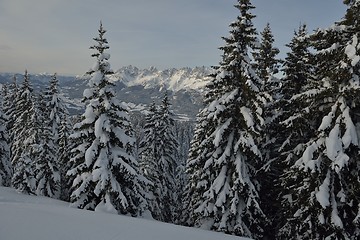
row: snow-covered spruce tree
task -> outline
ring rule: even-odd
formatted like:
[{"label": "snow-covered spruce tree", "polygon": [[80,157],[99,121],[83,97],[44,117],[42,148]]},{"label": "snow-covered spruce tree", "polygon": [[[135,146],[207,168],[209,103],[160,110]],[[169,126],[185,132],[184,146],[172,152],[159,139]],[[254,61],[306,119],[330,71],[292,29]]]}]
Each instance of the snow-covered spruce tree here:
[{"label": "snow-covered spruce tree", "polygon": [[13,140],[13,128],[15,120],[14,115],[16,108],[15,103],[16,105],[16,100],[18,96],[18,88],[16,76],[14,74],[13,78],[13,82],[10,84],[8,84],[7,90],[5,94],[4,93],[3,111],[7,117],[8,119],[6,122],[6,127],[8,131],[10,147],[11,147]]},{"label": "snow-covered spruce tree", "polygon": [[[0,96],[0,186],[4,186],[9,187],[11,183],[12,174],[13,174],[10,158],[9,138],[8,136],[6,123],[8,119],[6,115],[4,114],[3,109],[3,98],[4,97]],[[6,88],[4,85],[2,91],[7,92]]]},{"label": "snow-covered spruce tree", "polygon": [[178,143],[173,132],[174,122],[170,108],[170,104],[166,93],[159,108],[156,107],[155,103],[152,104],[149,109],[149,113],[146,117],[146,122],[144,128],[144,138],[140,145],[140,154],[142,169],[145,175],[151,182],[150,190],[152,199],[150,209],[154,218],[161,221],[170,222],[175,222],[176,214],[176,202],[178,198],[177,193],[177,186],[175,179],[177,164],[176,160]]},{"label": "snow-covered spruce tree", "polygon": [[[275,189],[274,180],[278,178],[279,173],[273,163],[273,160],[277,154],[274,147],[276,140],[273,136],[279,130],[275,127],[274,129],[274,122],[278,114],[278,110],[276,104],[280,97],[279,94],[280,85],[279,78],[275,76],[278,73],[281,61],[276,57],[280,52],[278,48],[274,47],[274,39],[269,22],[261,33],[261,39],[260,44],[253,53],[254,59],[254,70],[263,82],[261,89],[267,100],[264,109],[263,117],[265,120],[265,124],[260,135],[260,146],[265,164],[260,173],[263,177],[259,178],[262,191],[260,191],[260,197],[262,204],[263,210],[270,220],[275,216],[274,211],[274,203],[277,197]],[[268,237],[273,238],[274,234],[274,227],[270,223],[265,231],[265,235]]]},{"label": "snow-covered spruce tree", "polygon": [[52,138],[52,141],[54,156],[56,156],[56,165],[58,170],[60,174],[61,195],[61,199],[67,200],[68,191],[66,185],[66,175],[69,158],[70,158],[68,148],[69,145],[68,140],[71,131],[71,127],[69,121],[69,114],[66,106],[62,96],[59,89],[59,85],[56,73],[55,73],[50,80],[50,84],[47,88],[44,95],[45,107],[46,112],[44,112],[45,116],[44,124],[45,123],[46,131],[50,131],[49,134]]},{"label": "snow-covered spruce tree", "polygon": [[274,42],[274,39],[269,22],[261,33],[261,40],[259,46],[258,45],[253,53],[254,59],[253,66],[257,74],[262,81],[262,85],[260,89],[266,97],[266,104],[265,104],[263,116],[265,120],[265,126],[262,132],[261,140],[262,144],[261,148],[265,162],[268,162],[273,156],[273,143],[275,139],[271,138],[272,134],[270,126],[277,114],[276,108],[275,101],[279,99],[279,94],[280,84],[279,79],[274,75],[278,73],[281,60],[276,58],[279,53],[279,49],[273,46]]},{"label": "snow-covered spruce tree", "polygon": [[70,189],[68,176],[66,175],[68,170],[70,170],[70,160],[71,154],[68,149],[72,149],[72,143],[70,140],[70,136],[72,132],[72,127],[70,118],[67,111],[60,123],[59,133],[58,146],[58,158],[61,182],[61,190],[60,199],[65,201],[69,201],[70,196],[69,195]]},{"label": "snow-covered spruce tree", "polygon": [[[272,224],[273,233],[278,232],[279,227],[283,225],[285,220],[280,198],[286,194],[287,189],[280,186],[279,176],[295,161],[297,152],[295,148],[300,147],[302,143],[308,141],[314,133],[316,129],[307,107],[313,102],[311,95],[313,91],[312,87],[314,80],[313,74],[314,70],[313,63],[313,56],[310,52],[310,40],[306,29],[306,25],[301,25],[298,30],[294,32],[294,35],[290,43],[286,45],[289,50],[283,63],[282,70],[284,75],[281,79],[281,86],[279,89],[279,98],[276,98],[272,108],[275,113],[272,120],[267,127],[272,138],[271,159],[268,166],[271,171],[273,186],[272,191],[268,193],[273,197],[271,212],[267,214],[272,218]],[[280,196],[278,200],[273,198]]]},{"label": "snow-covered spruce tree", "polygon": [[257,141],[263,123],[262,114],[262,106],[264,102],[259,89],[262,83],[253,69],[249,54],[256,42],[256,31],[252,23],[254,16],[249,12],[254,8],[249,0],[239,0],[235,6],[240,12],[240,16],[231,24],[230,36],[224,39],[226,43],[224,47],[219,48],[224,51],[222,61],[213,74],[211,83],[207,86],[206,107],[199,114],[187,165],[187,171],[189,178],[184,201],[186,224],[236,235],[261,239],[263,235],[263,228],[266,218],[259,203],[259,188],[256,171],[262,165],[262,158]]},{"label": "snow-covered spruce tree", "polygon": [[133,150],[135,141],[132,128],[127,111],[124,106],[117,101],[113,87],[115,86],[109,79],[109,75],[112,74],[109,62],[110,55],[105,52],[109,47],[108,42],[104,37],[106,31],[100,23],[99,33],[98,37],[94,38],[96,44],[91,47],[96,52],[91,56],[97,59],[93,67],[88,73],[91,77],[89,84],[89,88],[84,91],[84,98],[88,103],[85,112],[82,117],[82,121],[74,125],[74,132],[71,136],[78,145],[72,150],[73,156],[70,161],[73,167],[67,174],[73,179],[73,183],[71,197],[72,206],[87,209],[98,211],[106,211],[115,213],[128,214],[134,216],[140,215],[144,209],[146,202],[143,196],[142,178],[139,174],[139,167],[137,162],[133,156]]},{"label": "snow-covered spruce tree", "polygon": [[146,177],[150,180],[150,176],[149,173],[154,171],[155,165],[156,152],[155,141],[157,132],[156,131],[156,127],[158,123],[158,110],[154,100],[150,105],[147,112],[145,116],[145,123],[143,127],[143,132],[144,130],[143,136],[139,144],[139,156],[140,166],[141,170]]},{"label": "snow-covered spruce tree", "polygon": [[33,114],[31,121],[33,126],[32,127],[35,137],[34,146],[33,144],[32,151],[34,156],[33,160],[35,164],[36,189],[35,193],[38,195],[45,196],[58,199],[60,196],[60,173],[57,153],[54,141],[54,137],[51,126],[48,125],[51,123],[51,110],[48,106],[48,100],[45,93],[40,92],[36,101]]},{"label": "snow-covered spruce tree", "polygon": [[359,134],[360,118],[359,113],[360,107],[360,47],[358,43],[360,36],[359,22],[360,18],[360,0],[350,4],[344,19],[327,29],[317,31],[312,37],[317,54],[316,58],[317,66],[316,73],[318,88],[314,92],[313,103],[308,110],[314,118],[318,118],[316,135],[303,145],[300,157],[285,174],[284,186],[290,190],[283,203],[284,209],[288,211],[288,218],[280,232],[280,238],[293,239],[360,239],[360,189],[359,174],[360,170],[359,147]]},{"label": "snow-covered spruce tree", "polygon": [[177,168],[175,171],[175,180],[177,192],[176,197],[177,197],[176,202],[176,219],[175,224],[182,224],[182,216],[184,197],[185,187],[188,180],[186,172],[186,162],[188,158],[189,148],[190,150],[190,144],[193,137],[194,125],[193,121],[175,121],[175,128],[174,132],[177,140],[179,144],[177,158],[176,156],[177,162]]},{"label": "snow-covered spruce tree", "polygon": [[[48,114],[49,114],[47,124],[50,129],[54,139],[55,147],[58,148],[58,144],[60,136],[59,137],[62,121],[63,123],[69,114],[63,99],[59,90],[59,85],[56,73],[51,78],[49,87],[46,89],[44,97]],[[58,150],[55,151],[58,152]]]},{"label": "snow-covered spruce tree", "polygon": [[159,172],[157,161],[160,158],[158,150],[159,150],[159,139],[158,135],[159,115],[157,107],[154,102],[152,102],[145,117],[144,131],[144,135],[139,144],[139,158],[140,168],[143,175],[151,182],[146,186],[146,190],[149,194],[149,208],[153,218],[162,221],[164,221],[162,214],[162,208],[160,199],[162,193],[159,188],[160,184],[157,182],[159,181],[158,177],[163,174]]},{"label": "snow-covered spruce tree", "polygon": [[175,181],[176,174],[176,170],[178,166],[177,160],[178,148],[179,143],[178,143],[174,134],[174,115],[170,108],[171,105],[166,91],[159,109],[159,124],[157,129],[158,133],[159,149],[158,148],[160,158],[157,161],[158,168],[160,173],[158,181],[160,182],[162,189],[161,189],[162,212],[164,220],[168,222],[175,222],[176,212],[176,204],[178,197],[178,192],[177,185]]},{"label": "snow-covered spruce tree", "polygon": [[279,153],[275,164],[278,164],[280,168],[284,169],[293,164],[295,160],[297,151],[294,151],[295,148],[301,151],[299,147],[301,148],[301,144],[309,140],[313,135],[317,128],[312,115],[309,111],[309,105],[313,104],[313,97],[317,90],[318,84],[314,77],[315,62],[313,54],[310,52],[311,42],[308,34],[306,25],[304,24],[299,27],[298,31],[294,32],[294,35],[290,43],[286,45],[290,50],[287,54],[282,69],[284,76],[281,80],[280,97],[276,102],[275,106],[278,110],[278,114],[273,122],[272,128],[278,131],[273,131],[272,135],[276,140],[274,149]]},{"label": "snow-covered spruce tree", "polygon": [[279,80],[274,75],[278,73],[281,60],[276,58],[280,52],[278,48],[274,47],[274,41],[275,41],[269,22],[261,33],[261,39],[260,44],[253,53],[254,59],[254,68],[257,74],[263,81],[262,90],[263,90],[269,93],[275,92],[276,88],[278,88]]},{"label": "snow-covered spruce tree", "polygon": [[26,70],[24,76],[24,81],[20,87],[15,104],[14,118],[15,122],[12,130],[13,138],[13,143],[11,147],[11,161],[14,169],[14,173],[12,179],[12,186],[19,191],[23,193],[32,194],[35,192],[36,183],[34,173],[34,163],[30,153],[32,149],[35,139],[32,129],[31,117],[33,116],[34,107],[33,98],[33,90]]}]

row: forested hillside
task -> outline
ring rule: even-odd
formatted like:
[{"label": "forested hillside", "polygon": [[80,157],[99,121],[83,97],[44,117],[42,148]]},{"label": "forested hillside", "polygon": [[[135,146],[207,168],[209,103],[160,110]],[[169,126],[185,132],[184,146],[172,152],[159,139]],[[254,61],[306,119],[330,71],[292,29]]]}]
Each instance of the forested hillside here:
[{"label": "forested hillside", "polygon": [[0,185],[13,188],[24,194],[43,196],[66,201],[75,208],[139,217],[147,216],[159,221],[199,228],[256,239],[359,239],[360,233],[360,0],[344,0],[347,9],[343,17],[327,28],[310,31],[305,24],[301,24],[287,45],[288,51],[281,60],[269,22],[260,32],[254,24],[256,16],[251,13],[255,7],[250,0],[237,0],[236,9],[239,15],[229,26],[229,35],[224,38],[220,64],[209,69],[204,67],[167,70],[148,69],[140,70],[134,67],[126,67],[114,72],[110,65],[110,45],[106,37],[107,32],[101,23],[90,50],[94,65],[80,78],[61,85],[57,75],[41,77],[42,83],[34,81],[27,71],[20,77],[16,75],[2,87],[0,117]]}]

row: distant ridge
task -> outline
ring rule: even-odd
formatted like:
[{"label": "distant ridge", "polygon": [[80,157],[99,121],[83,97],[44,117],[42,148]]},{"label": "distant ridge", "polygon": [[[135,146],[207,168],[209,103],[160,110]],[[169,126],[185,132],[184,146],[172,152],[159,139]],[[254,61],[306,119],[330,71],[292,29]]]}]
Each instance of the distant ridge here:
[{"label": "distant ridge", "polygon": [[[153,101],[159,102],[166,90],[171,98],[172,108],[181,119],[194,119],[199,110],[202,106],[202,96],[206,85],[210,80],[209,74],[213,71],[208,67],[193,67],[175,68],[160,70],[154,67],[146,69],[141,69],[131,65],[119,68],[110,78],[115,83],[119,99],[127,104],[130,110],[139,111],[145,110],[147,105]],[[77,114],[82,113],[84,107],[81,101],[83,92],[87,85],[87,75],[77,76],[64,76],[58,75],[57,77],[71,114]],[[44,73],[39,74],[31,74],[30,79],[35,89],[42,89],[47,86],[52,74]],[[0,73],[0,84],[9,83],[13,80],[14,73]],[[22,82],[23,78],[22,74],[16,74],[18,83]]]}]

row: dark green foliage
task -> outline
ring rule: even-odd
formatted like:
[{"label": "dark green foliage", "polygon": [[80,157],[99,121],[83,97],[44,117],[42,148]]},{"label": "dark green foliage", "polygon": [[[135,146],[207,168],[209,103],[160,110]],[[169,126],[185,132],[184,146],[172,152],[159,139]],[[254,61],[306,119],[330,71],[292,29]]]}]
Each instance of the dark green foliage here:
[{"label": "dark green foliage", "polygon": [[259,204],[258,185],[256,171],[262,164],[262,157],[258,147],[258,135],[264,122],[262,116],[262,108],[266,98],[260,93],[261,80],[255,73],[250,60],[249,53],[256,44],[256,31],[252,23],[253,15],[249,12],[254,8],[248,0],[239,0],[235,7],[240,11],[240,15],[235,22],[231,23],[230,37],[224,38],[225,46],[220,48],[223,52],[223,58],[219,67],[215,67],[215,73],[211,75],[213,79],[207,87],[206,102],[207,106],[199,114],[186,168],[189,175],[189,181],[186,187],[184,220],[186,224],[241,236],[246,236],[261,240],[263,234],[263,227],[266,219]]},{"label": "dark green foliage", "polygon": [[260,44],[253,53],[254,59],[254,69],[262,81],[261,87],[260,88],[262,93],[265,97],[263,117],[265,121],[265,124],[262,128],[259,141],[264,164],[258,174],[261,175],[259,182],[261,186],[260,193],[261,204],[264,212],[269,218],[270,222],[266,226],[264,237],[273,238],[275,229],[274,227],[276,220],[272,218],[276,215],[275,201],[277,197],[277,192],[276,185],[274,185],[274,180],[278,178],[278,170],[272,160],[278,155],[274,148],[274,144],[276,141],[274,134],[278,132],[278,129],[274,127],[276,118],[278,117],[279,112],[276,103],[280,97],[280,82],[276,75],[278,72],[281,61],[277,57],[279,50],[273,46],[274,42],[274,38],[269,24],[268,23],[261,34],[261,40]]},{"label": "dark green foliage", "polygon": [[282,203],[286,218],[279,234],[281,238],[294,239],[359,239],[359,206],[360,200],[359,165],[359,141],[356,127],[360,124],[358,114],[360,102],[360,84],[359,79],[360,73],[358,40],[360,36],[358,26],[360,2],[350,5],[345,17],[342,21],[327,29],[318,31],[312,35],[311,39],[316,50],[316,60],[314,74],[316,81],[306,84],[311,87],[312,95],[300,94],[298,98],[311,98],[305,103],[310,103],[307,108],[307,119],[310,123],[314,132],[292,151],[291,169],[286,170],[282,178],[282,184],[284,191]]},{"label": "dark green foliage", "polygon": [[178,164],[176,159],[178,152],[178,143],[173,132],[174,130],[174,123],[173,114],[170,110],[170,103],[166,93],[159,108],[156,107],[154,102],[149,109],[149,113],[146,117],[146,122],[144,128],[144,138],[140,145],[140,155],[142,170],[147,178],[151,181],[150,191],[152,195],[152,200],[150,204],[150,210],[154,218],[161,221],[170,222],[176,222],[176,204],[178,197],[178,191],[176,181],[176,171]]},{"label": "dark green foliage", "polygon": [[277,77],[273,76],[279,72],[279,66],[281,62],[276,56],[280,53],[279,49],[274,47],[274,39],[269,22],[261,33],[261,39],[260,46],[258,46],[253,54],[254,58],[254,68],[256,72],[259,77],[263,81],[263,85],[261,89],[269,93],[274,93],[275,89],[279,87]]}]

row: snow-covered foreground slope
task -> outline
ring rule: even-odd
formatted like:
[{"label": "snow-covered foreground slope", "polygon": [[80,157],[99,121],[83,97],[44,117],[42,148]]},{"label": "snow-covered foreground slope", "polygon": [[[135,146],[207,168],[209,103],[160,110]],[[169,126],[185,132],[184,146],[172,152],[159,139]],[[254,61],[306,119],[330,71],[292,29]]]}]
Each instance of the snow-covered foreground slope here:
[{"label": "snow-covered foreground slope", "polygon": [[0,187],[0,239],[5,240],[91,240],[141,240],[145,239],[150,240],[219,240],[239,240],[243,238],[192,228],[183,227],[150,220],[134,218],[123,216],[69,208],[67,203],[43,197],[29,196],[16,193],[13,189]]}]

